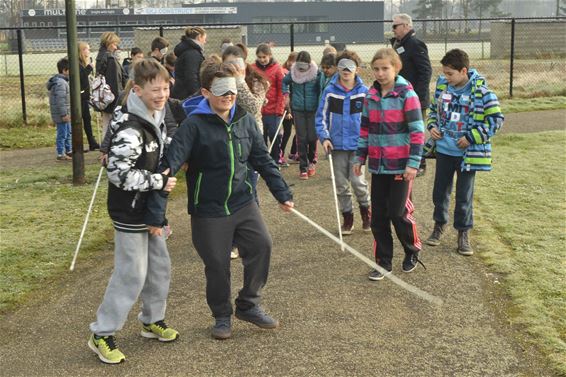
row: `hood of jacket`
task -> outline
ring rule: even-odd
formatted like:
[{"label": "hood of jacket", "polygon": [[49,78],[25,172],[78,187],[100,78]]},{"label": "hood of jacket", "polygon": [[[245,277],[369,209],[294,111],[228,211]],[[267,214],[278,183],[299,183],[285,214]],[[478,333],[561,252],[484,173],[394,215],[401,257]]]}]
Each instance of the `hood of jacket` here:
[{"label": "hood of jacket", "polygon": [[296,83],[301,84],[314,80],[317,76],[318,72],[318,68],[317,64],[313,61],[311,61],[309,68],[307,71],[302,72],[298,70],[295,63],[291,66],[290,71],[291,76],[292,80]]},{"label": "hood of jacket", "polygon": [[165,116],[165,107],[163,110],[155,112],[155,116],[151,116],[146,106],[141,99],[137,96],[133,90],[129,94],[127,100],[127,112],[133,114],[147,122],[152,125],[155,131],[156,135],[160,135],[161,131],[160,127],[162,123],[163,124]]},{"label": "hood of jacket", "polygon": [[175,56],[179,57],[184,53],[189,50],[194,49],[192,50],[197,50],[202,53],[203,49],[196,41],[192,39],[185,36],[183,36],[180,43],[175,46],[174,50]]},{"label": "hood of jacket", "polygon": [[[468,72],[468,81],[465,86],[455,91],[460,92],[472,92],[474,87],[475,87],[478,80],[483,80],[483,85],[487,85],[486,79],[477,72],[477,70],[470,68]],[[438,80],[437,85],[442,84],[449,86],[448,82],[445,76],[441,75]],[[450,85],[451,90],[455,90],[455,88]]]},{"label": "hood of jacket", "polygon": [[63,74],[56,74],[49,79],[46,84],[47,90],[51,90],[57,83],[60,80],[68,81],[68,77]]},{"label": "hood of jacket", "polygon": [[[203,98],[199,104],[198,104],[196,109],[191,113],[191,115],[195,114],[195,115],[199,114],[204,115],[216,115],[216,113],[212,110],[208,101],[208,99],[204,98]],[[231,108],[230,113],[230,121],[234,121],[237,106],[235,105]]]}]

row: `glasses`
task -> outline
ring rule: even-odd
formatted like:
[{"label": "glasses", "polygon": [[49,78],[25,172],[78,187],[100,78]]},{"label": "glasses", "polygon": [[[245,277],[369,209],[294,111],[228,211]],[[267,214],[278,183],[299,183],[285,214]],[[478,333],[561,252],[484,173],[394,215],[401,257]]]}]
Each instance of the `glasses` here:
[{"label": "glasses", "polygon": [[401,24],[394,24],[392,25],[392,29],[395,30],[398,26],[407,25],[403,23]]}]

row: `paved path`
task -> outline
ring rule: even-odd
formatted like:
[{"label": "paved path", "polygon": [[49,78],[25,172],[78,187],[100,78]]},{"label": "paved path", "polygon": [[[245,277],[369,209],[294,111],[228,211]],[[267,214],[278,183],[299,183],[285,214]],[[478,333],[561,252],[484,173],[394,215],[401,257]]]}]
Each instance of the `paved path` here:
[{"label": "paved path", "polygon": [[[537,353],[519,341],[520,332],[509,324],[503,312],[509,304],[495,275],[490,273],[477,256],[466,258],[455,253],[456,236],[454,231],[449,231],[442,245],[435,248],[425,247],[423,257],[427,270],[420,267],[412,274],[400,272],[401,249],[395,249],[394,272],[406,281],[442,298],[445,303],[437,308],[387,281],[372,282],[367,279],[368,267],[293,215],[283,215],[260,183],[261,207],[273,237],[274,246],[270,279],[264,293],[264,307],[281,321],[281,329],[266,332],[234,319],[233,339],[221,342],[211,339],[209,333],[212,321],[205,301],[203,266],[192,245],[184,198],[179,196],[170,202],[169,211],[174,233],[168,242],[173,264],[173,275],[167,318],[181,333],[181,338],[173,344],[160,344],[140,337],[134,309],[124,329],[118,333],[118,343],[128,357],[127,362],[116,366],[102,365],[87,347],[88,325],[93,319],[112,269],[112,250],[106,246],[91,260],[79,259],[76,271],[49,285],[25,306],[1,318],[0,376],[13,376],[346,376],[553,376]],[[305,182],[298,180],[296,165],[284,170],[285,177],[293,187],[297,209],[328,229],[335,229],[335,219],[327,161],[322,160],[316,177]],[[421,237],[430,233],[432,173],[418,179],[414,194]],[[372,236],[361,231],[359,217],[356,213],[356,229],[346,242],[370,257]],[[0,153],[2,164],[27,161],[27,152]],[[233,296],[241,285],[241,260],[232,263]],[[508,128],[515,127],[513,117],[508,118]],[[479,252],[485,247],[472,239]],[[45,152],[35,150],[34,157]]]}]

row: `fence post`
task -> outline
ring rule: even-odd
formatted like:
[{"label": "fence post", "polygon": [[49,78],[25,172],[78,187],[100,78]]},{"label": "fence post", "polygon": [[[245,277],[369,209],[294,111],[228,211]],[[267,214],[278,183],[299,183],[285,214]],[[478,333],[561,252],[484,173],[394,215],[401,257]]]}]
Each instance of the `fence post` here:
[{"label": "fence post", "polygon": [[515,18],[512,18],[511,23],[511,40],[510,61],[510,78],[509,95],[511,99],[513,96],[513,74],[514,70],[515,38]]},{"label": "fence post", "polygon": [[22,111],[23,121],[24,125],[27,125],[27,114],[26,107],[25,88],[24,77],[23,54],[23,45],[22,30],[17,28],[17,34],[18,52],[19,62],[20,82],[20,86],[22,106]]},{"label": "fence post", "polygon": [[292,53],[294,50],[294,25],[292,22],[290,25],[290,49]]},{"label": "fence post", "polygon": [[447,20],[446,18],[445,25],[445,31],[444,35],[445,35],[444,41],[445,47],[445,55],[447,51],[448,38],[449,32],[448,18]]},{"label": "fence post", "polygon": [[159,28],[159,33],[160,37],[163,37],[164,35],[164,28],[165,27],[161,26]]}]

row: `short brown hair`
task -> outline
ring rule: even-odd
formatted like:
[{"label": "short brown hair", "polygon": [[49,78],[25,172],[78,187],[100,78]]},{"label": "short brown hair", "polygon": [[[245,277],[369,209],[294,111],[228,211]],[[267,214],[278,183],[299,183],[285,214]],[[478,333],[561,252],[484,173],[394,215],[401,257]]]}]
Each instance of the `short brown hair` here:
[{"label": "short brown hair", "polygon": [[113,32],[103,32],[100,40],[101,46],[107,47],[111,44],[114,43],[118,44],[122,41],[121,40],[118,36],[118,35]]},{"label": "short brown hair", "polygon": [[470,63],[468,54],[464,51],[460,49],[452,49],[447,52],[440,62],[444,66],[460,71],[464,68],[469,69]]},{"label": "short brown hair", "polygon": [[371,61],[372,65],[376,60],[385,59],[389,60],[398,74],[402,68],[402,62],[397,52],[392,48],[382,48],[377,51]]},{"label": "short brown hair", "polygon": [[185,36],[189,38],[194,39],[198,37],[200,35],[205,35],[206,33],[205,29],[204,29],[200,27],[193,27],[189,26],[185,28]]},{"label": "short brown hair", "polygon": [[341,52],[336,57],[336,66],[340,60],[344,59],[348,59],[354,61],[358,67],[360,66],[362,62],[361,59],[357,53],[353,51],[349,50],[344,50]]},{"label": "short brown hair", "polygon": [[235,77],[236,73],[234,66],[230,64],[219,63],[215,60],[210,60],[208,59],[203,62],[200,74],[201,87],[210,90],[212,83],[215,78],[230,77]]},{"label": "short brown hair", "polygon": [[259,45],[258,46],[256,49],[256,54],[257,56],[260,52],[261,53],[265,55],[270,56],[272,55],[271,47],[267,44],[263,43]]},{"label": "short brown hair", "polygon": [[160,50],[169,46],[170,44],[168,40],[162,37],[157,37],[153,39],[151,43],[151,51],[155,51],[153,50],[158,49]]},{"label": "short brown hair", "polygon": [[169,74],[167,70],[158,62],[152,58],[145,58],[135,63],[134,63],[132,68],[134,84],[139,86],[144,87],[146,83],[150,82],[158,78],[162,78],[165,82],[169,82]]}]

